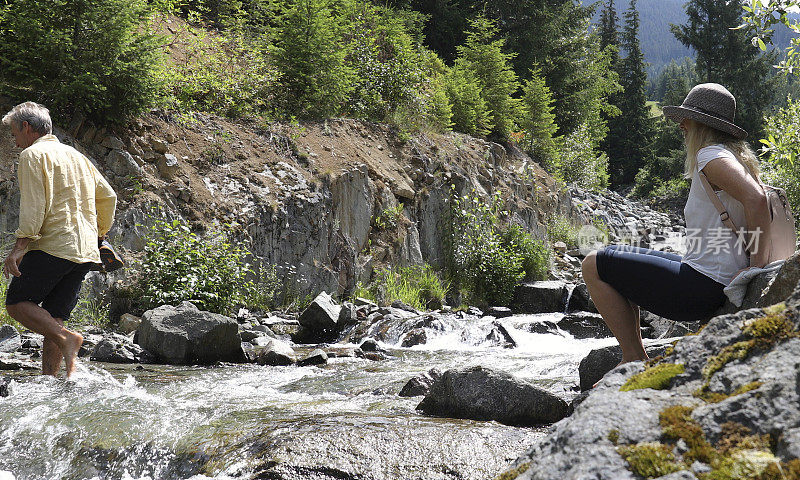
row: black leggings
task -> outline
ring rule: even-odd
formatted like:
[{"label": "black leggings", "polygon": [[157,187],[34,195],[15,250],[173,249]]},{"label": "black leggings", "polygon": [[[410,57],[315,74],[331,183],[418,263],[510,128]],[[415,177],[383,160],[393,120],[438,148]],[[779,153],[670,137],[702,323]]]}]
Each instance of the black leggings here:
[{"label": "black leggings", "polygon": [[697,271],[687,264],[681,262],[681,257],[675,254],[636,247],[620,245],[609,245],[597,251],[596,264],[600,279],[614,287],[620,294],[633,303],[650,312],[665,318],[678,321],[693,321],[709,317],[724,304],[726,298],[723,291],[724,285]]}]

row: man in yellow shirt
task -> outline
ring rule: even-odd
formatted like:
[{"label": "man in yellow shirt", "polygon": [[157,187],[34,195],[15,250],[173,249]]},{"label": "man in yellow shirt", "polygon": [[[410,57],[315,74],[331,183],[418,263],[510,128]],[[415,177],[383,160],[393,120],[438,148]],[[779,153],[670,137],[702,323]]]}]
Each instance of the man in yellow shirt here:
[{"label": "man in yellow shirt", "polygon": [[17,174],[21,193],[19,223],[15,244],[4,263],[4,276],[14,275],[7,291],[6,308],[11,316],[27,328],[43,335],[42,373],[55,376],[60,369],[61,357],[65,362],[67,379],[74,373],[77,355],[84,338],[80,334],[67,329],[63,326],[77,302],[83,280],[87,272],[100,261],[97,239],[105,236],[112,224],[116,203],[115,192],[90,160],[73,148],[60,143],[52,133],[52,123],[47,108],[32,102],[25,102],[15,107],[3,118],[2,123],[10,126],[17,146],[22,149]]}]

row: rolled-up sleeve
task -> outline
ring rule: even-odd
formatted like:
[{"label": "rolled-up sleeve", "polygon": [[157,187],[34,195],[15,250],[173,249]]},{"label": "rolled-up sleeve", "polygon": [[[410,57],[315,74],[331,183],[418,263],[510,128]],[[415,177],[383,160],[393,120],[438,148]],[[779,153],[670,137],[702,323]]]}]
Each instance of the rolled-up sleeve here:
[{"label": "rolled-up sleeve", "polygon": [[46,213],[47,195],[40,161],[35,155],[23,153],[20,157],[17,175],[20,189],[20,203],[19,226],[15,234],[16,238],[28,238],[34,241],[41,239],[41,230]]},{"label": "rolled-up sleeve", "polygon": [[95,199],[97,216],[97,226],[99,235],[104,236],[110,229],[113,223],[117,199],[117,197],[113,189],[98,170],[94,168],[94,173],[96,181]]}]

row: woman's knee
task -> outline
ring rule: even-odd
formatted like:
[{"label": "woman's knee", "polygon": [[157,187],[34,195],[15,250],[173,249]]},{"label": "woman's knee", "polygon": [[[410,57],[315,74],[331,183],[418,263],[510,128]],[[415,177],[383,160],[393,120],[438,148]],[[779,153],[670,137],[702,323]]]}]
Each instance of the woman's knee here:
[{"label": "woman's knee", "polygon": [[589,253],[584,259],[582,263],[582,271],[585,282],[588,278],[590,279],[599,278],[597,270],[597,264],[596,260],[597,256],[597,252],[596,250]]}]

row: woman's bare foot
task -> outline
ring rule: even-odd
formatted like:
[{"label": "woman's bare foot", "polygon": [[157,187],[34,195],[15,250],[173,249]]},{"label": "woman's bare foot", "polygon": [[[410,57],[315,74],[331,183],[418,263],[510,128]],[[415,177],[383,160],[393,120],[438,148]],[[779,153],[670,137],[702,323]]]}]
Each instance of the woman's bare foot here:
[{"label": "woman's bare foot", "polygon": [[76,362],[79,350],[83,342],[83,338],[81,334],[64,329],[65,338],[64,343],[61,347],[61,351],[65,362],[66,378],[69,379],[76,369]]}]

